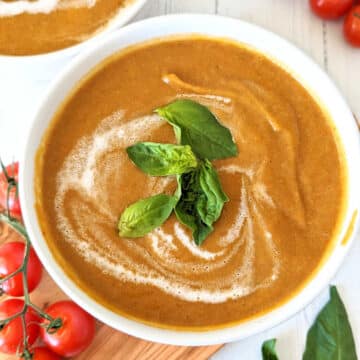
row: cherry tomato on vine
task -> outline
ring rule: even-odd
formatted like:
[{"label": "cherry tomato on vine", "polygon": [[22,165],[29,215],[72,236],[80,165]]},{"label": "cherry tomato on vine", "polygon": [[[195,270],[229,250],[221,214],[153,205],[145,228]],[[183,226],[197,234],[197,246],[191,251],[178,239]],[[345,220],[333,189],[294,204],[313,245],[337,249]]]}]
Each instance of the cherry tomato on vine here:
[{"label": "cherry tomato on vine", "polygon": [[354,0],[310,0],[310,5],[314,13],[323,19],[337,19],[346,14],[350,9],[354,2]]},{"label": "cherry tomato on vine", "polygon": [[[9,354],[13,354],[23,349],[23,335],[22,318],[17,317],[2,327],[0,327],[0,352]],[[28,309],[25,316],[28,341],[29,345],[32,345],[37,339],[39,332],[39,326],[40,318],[32,309]],[[0,321],[21,312],[24,306],[24,301],[19,299],[8,299],[0,303]]]},{"label": "cherry tomato on vine", "polygon": [[344,28],[343,26],[344,35],[347,40],[351,45],[356,47],[360,47],[360,5],[358,5],[353,7],[346,17],[344,21]]},{"label": "cherry tomato on vine", "polygon": [[[22,215],[21,210],[19,198],[15,188],[12,188],[10,191],[8,206],[9,205],[10,214],[14,217],[20,219]],[[7,195],[8,183],[5,174],[2,172],[0,167],[0,207],[7,209]],[[11,164],[6,167],[6,171],[9,177],[13,177],[18,182],[18,178],[19,162],[14,162],[16,163]]]},{"label": "cherry tomato on vine", "polygon": [[37,347],[32,350],[32,360],[61,360],[61,357],[53,352],[49,349],[45,347]]},{"label": "cherry tomato on vine", "polygon": [[85,350],[89,346],[93,339],[95,334],[95,319],[72,301],[60,301],[51,305],[46,311],[53,318],[62,318],[62,325],[55,333],[48,333],[45,328],[41,328],[41,337],[48,348],[60,355],[66,357],[73,357]]},{"label": "cherry tomato on vine", "polygon": [[[20,268],[24,258],[25,244],[21,242],[11,242],[0,245],[0,278],[3,278]],[[29,293],[30,292],[37,287],[41,279],[42,273],[42,266],[34,250],[31,247],[27,267],[27,280]],[[2,290],[9,295],[14,296],[21,296],[24,294],[23,287],[23,276],[21,272],[2,284]]]}]

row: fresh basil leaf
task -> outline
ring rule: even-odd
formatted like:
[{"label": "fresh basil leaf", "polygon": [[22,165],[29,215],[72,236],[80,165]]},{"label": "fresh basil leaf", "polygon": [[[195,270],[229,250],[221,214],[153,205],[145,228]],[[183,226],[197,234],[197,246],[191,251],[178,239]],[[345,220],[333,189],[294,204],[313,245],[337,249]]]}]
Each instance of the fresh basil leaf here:
[{"label": "fresh basil leaf", "polygon": [[197,219],[197,226],[193,233],[193,238],[196,245],[200,246],[205,240],[209,234],[213,231],[213,227],[208,225],[204,223],[199,219]]},{"label": "fresh basil leaf", "polygon": [[229,200],[222,189],[216,172],[209,161],[205,160],[196,170],[178,177],[178,187],[177,194],[180,194],[180,199],[175,208],[175,212],[177,217],[180,222],[189,227],[192,231],[194,241],[197,245],[201,245],[206,238],[213,230],[213,223],[218,220],[223,208],[224,203]]},{"label": "fresh basil leaf", "polygon": [[181,197],[182,193],[181,184],[181,175],[177,175],[176,177],[178,186],[177,185],[177,189],[175,191],[174,196],[177,200],[178,202]]},{"label": "fresh basil leaf", "polygon": [[187,173],[177,177],[178,185],[176,192],[176,196],[179,197],[179,200],[175,207],[175,213],[179,221],[194,231],[197,225],[196,224],[195,203],[197,196],[197,178],[198,174],[197,170],[196,170],[189,173]]},{"label": "fresh basil leaf", "polygon": [[174,208],[178,200],[176,197],[163,194],[153,196],[143,199],[134,203],[125,209],[121,216],[118,224],[119,236],[132,238],[141,237],[145,235],[166,221],[166,220],[170,215]]},{"label": "fresh basil leaf", "polygon": [[277,355],[276,352],[275,347],[276,343],[276,339],[271,339],[266,341],[265,341],[262,346],[262,356],[263,360],[279,360]]},{"label": "fresh basil leaf", "polygon": [[331,286],[330,291],[330,300],[321,311],[307,334],[306,347],[302,360],[357,360],[356,349],[354,339],[346,310],[335,286]]},{"label": "fresh basil leaf", "polygon": [[127,148],[128,157],[144,172],[153,176],[161,176],[181,174],[189,171],[193,169],[197,166],[197,161],[196,157],[192,151],[190,146],[185,145],[162,144],[149,142],[141,142]]},{"label": "fresh basil leaf", "polygon": [[192,149],[199,158],[212,160],[215,159],[221,159],[238,155],[237,147],[233,140],[231,133],[228,128],[224,127],[217,119],[208,108],[194,101],[186,99],[181,100],[177,100],[163,107],[156,109],[155,111],[173,125],[177,139],[182,145],[190,145]]},{"label": "fresh basil leaf", "polygon": [[224,203],[229,200],[227,196],[223,191],[217,173],[210,162],[206,160],[200,165],[199,176],[199,183],[202,193],[199,197],[196,203],[196,208],[203,222],[209,226],[211,226],[220,217],[223,207]]},{"label": "fresh basil leaf", "polygon": [[205,239],[213,230],[213,228],[204,223],[196,209],[196,203],[201,193],[201,189],[199,183],[199,169],[196,170],[178,177],[178,190],[175,192],[182,195],[175,208],[175,214],[180,222],[191,229],[194,241],[197,245],[201,245]]},{"label": "fresh basil leaf", "polygon": [[175,208],[175,213],[179,221],[183,224],[187,226],[192,230],[192,234],[195,244],[199,246],[203,243],[207,236],[213,231],[213,227],[206,224],[202,221],[199,215],[196,211],[194,205],[190,212],[188,207],[185,202],[180,199],[180,200]]}]

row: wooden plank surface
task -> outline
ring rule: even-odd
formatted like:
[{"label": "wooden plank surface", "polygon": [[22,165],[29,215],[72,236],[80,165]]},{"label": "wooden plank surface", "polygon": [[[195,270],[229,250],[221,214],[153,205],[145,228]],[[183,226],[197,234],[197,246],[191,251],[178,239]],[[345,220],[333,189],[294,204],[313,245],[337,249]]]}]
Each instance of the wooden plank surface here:
[{"label": "wooden plank surface", "polygon": [[[215,352],[219,349],[219,346],[199,347],[190,347],[170,346],[144,341],[114,330],[98,321],[95,340],[87,350],[76,358],[78,360],[147,360],[155,359],[160,360],[206,360]],[[45,272],[39,286],[31,295],[33,302],[44,309],[51,303],[60,300],[67,299],[67,297],[52,280],[49,275]],[[5,242],[14,241],[22,241],[21,237],[5,225],[0,223],[0,244]],[[8,356],[0,353],[0,360],[15,360],[16,356]],[[5,295],[2,300],[6,299]]]}]

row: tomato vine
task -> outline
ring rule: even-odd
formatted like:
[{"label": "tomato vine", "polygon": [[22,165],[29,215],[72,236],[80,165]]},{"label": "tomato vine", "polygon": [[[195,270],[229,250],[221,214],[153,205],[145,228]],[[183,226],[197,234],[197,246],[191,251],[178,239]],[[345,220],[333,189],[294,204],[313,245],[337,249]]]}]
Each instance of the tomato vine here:
[{"label": "tomato vine", "polygon": [[15,196],[18,197],[18,183],[15,176],[10,176],[0,158],[0,164],[7,183],[7,191],[6,208],[4,212],[0,213],[0,222],[5,223],[22,236],[25,242],[24,258],[20,267],[12,273],[0,279],[0,289],[4,283],[18,274],[22,273],[22,278],[24,298],[24,305],[22,310],[4,319],[0,320],[0,331],[13,320],[21,317],[23,332],[23,342],[21,350],[21,357],[27,360],[32,358],[32,353],[28,341],[26,317],[27,312],[31,308],[42,318],[46,320],[45,324],[41,324],[40,326],[45,326],[47,332],[51,333],[55,332],[62,326],[62,322],[61,318],[54,318],[49,315],[31,301],[28,287],[27,274],[30,251],[32,245],[28,234],[23,224],[16,218],[12,216],[9,205],[10,195],[15,188]]}]

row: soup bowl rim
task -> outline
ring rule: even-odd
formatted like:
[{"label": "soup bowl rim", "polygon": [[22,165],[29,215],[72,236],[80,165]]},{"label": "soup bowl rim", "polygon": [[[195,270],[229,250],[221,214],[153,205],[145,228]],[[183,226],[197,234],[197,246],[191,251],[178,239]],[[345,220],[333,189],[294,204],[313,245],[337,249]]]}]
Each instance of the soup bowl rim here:
[{"label": "soup bowl rim", "polygon": [[[219,16],[195,14],[182,14],[162,16],[148,19],[126,26],[98,41],[91,47],[77,57],[62,71],[49,88],[33,119],[23,151],[20,170],[20,199],[22,204],[24,220],[34,247],[39,257],[49,274],[65,293],[87,311],[106,324],[118,330],[143,339],[167,344],[192,346],[218,344],[238,340],[271,328],[296,314],[308,304],[328,285],[343,261],[353,242],[356,230],[345,244],[341,242],[351,221],[352,214],[359,209],[360,195],[360,187],[355,187],[356,183],[360,183],[360,167],[352,166],[360,161],[360,144],[358,130],[351,111],[334,84],[323,70],[306,55],[292,44],[276,35],[255,25],[240,20]],[[348,203],[341,231],[331,252],[314,277],[294,296],[288,301],[267,313],[256,318],[226,327],[201,331],[195,330],[176,330],[154,326],[116,314],[91,298],[70,279],[54,258],[42,234],[35,210],[34,174],[35,155],[43,135],[54,113],[61,102],[79,80],[104,59],[123,48],[149,40],[176,35],[190,35],[201,34],[211,37],[232,39],[252,47],[265,54],[285,67],[319,99],[333,119],[343,146],[348,170]]]},{"label": "soup bowl rim", "polygon": [[0,54],[0,62],[8,62],[17,63],[19,66],[23,63],[28,64],[28,63],[39,62],[39,63],[56,61],[60,59],[67,59],[72,57],[85,50],[86,48],[94,46],[110,33],[131,21],[140,11],[148,0],[132,0],[118,11],[109,21],[105,26],[97,31],[85,40],[70,46],[56,50],[37,54],[25,55],[12,55]]}]

